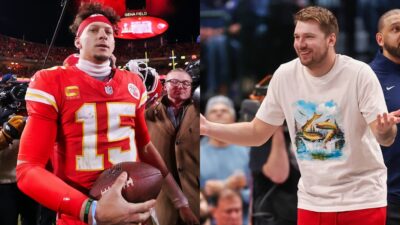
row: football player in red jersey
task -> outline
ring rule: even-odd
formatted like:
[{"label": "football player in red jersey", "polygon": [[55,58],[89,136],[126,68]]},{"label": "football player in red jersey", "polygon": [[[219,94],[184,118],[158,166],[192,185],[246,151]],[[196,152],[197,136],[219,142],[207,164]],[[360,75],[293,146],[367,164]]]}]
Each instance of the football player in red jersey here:
[{"label": "football player in red jersey", "polygon": [[[139,77],[127,71],[110,68],[109,59],[114,49],[114,33],[118,17],[112,9],[103,7],[97,3],[91,3],[82,6],[71,28],[76,34],[75,45],[80,51],[79,61],[75,66],[65,67],[55,67],[37,72],[32,79],[26,95],[26,99],[29,118],[24,132],[22,136],[17,169],[18,185],[21,190],[45,206],[59,213],[57,224],[124,224],[141,223],[149,218],[149,211],[155,204],[154,200],[135,204],[126,202],[121,195],[121,190],[127,178],[127,173],[121,173],[112,188],[97,202],[87,197],[88,192],[100,173],[114,164],[124,161],[142,161],[159,168],[165,179],[164,186],[168,187],[169,196],[186,224],[198,224],[198,220],[188,206],[187,200],[177,185],[154,146],[150,141],[144,118],[144,107],[146,100],[146,89]],[[55,175],[46,171],[44,167],[54,149],[54,142],[58,142]]]}]

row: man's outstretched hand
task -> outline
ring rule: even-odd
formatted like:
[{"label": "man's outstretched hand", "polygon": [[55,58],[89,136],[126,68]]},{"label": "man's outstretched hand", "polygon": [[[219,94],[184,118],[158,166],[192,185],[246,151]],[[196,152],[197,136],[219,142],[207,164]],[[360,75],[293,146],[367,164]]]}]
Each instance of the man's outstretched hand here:
[{"label": "man's outstretched hand", "polygon": [[396,124],[400,123],[400,110],[399,110],[388,113],[378,114],[376,119],[371,127],[374,134],[379,144],[383,146],[389,146],[393,143],[397,133],[397,128]]},{"label": "man's outstretched hand", "polygon": [[383,113],[383,115],[379,114],[378,113],[377,120],[377,131],[380,133],[385,133],[391,129],[392,129],[392,126],[399,123],[400,121],[400,108],[399,110],[388,113]]}]

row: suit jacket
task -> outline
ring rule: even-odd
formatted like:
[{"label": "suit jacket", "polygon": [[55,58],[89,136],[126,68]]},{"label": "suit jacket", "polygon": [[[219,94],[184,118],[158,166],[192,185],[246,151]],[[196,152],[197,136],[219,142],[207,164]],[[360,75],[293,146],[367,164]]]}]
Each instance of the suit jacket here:
[{"label": "suit jacket", "polygon": [[[199,207],[200,203],[199,196],[199,178],[200,174],[199,169],[199,149],[200,151],[199,143],[200,139],[199,130],[199,112],[194,106],[192,102],[188,102],[184,107],[182,119],[179,127],[175,128],[172,123],[167,113],[167,108],[168,100],[165,96],[163,99],[146,110],[146,122],[151,136],[151,140],[158,150],[161,156],[164,160],[169,170],[172,174],[185,195],[189,201],[189,205],[195,215],[199,218]],[[180,220],[179,211],[175,209],[172,203],[165,192],[163,187],[157,199],[156,210],[158,219],[161,225],[168,225],[185,224]]]}]

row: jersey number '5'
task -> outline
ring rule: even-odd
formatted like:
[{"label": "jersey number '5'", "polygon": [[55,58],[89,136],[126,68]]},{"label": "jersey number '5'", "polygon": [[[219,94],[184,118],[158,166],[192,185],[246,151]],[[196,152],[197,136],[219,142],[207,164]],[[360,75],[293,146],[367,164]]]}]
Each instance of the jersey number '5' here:
[{"label": "jersey number '5'", "polygon": [[[135,117],[135,113],[136,105],[132,103],[111,102],[106,104],[108,118],[107,119],[108,128],[107,135],[107,142],[114,142],[129,139],[129,149],[122,149],[122,147],[114,147],[108,148],[108,159],[111,164],[116,164],[120,162],[136,160],[137,152],[135,142],[135,130],[130,126],[121,126],[121,117]],[[104,154],[98,154],[98,125],[96,103],[84,103],[76,113],[75,121],[82,124],[83,129],[82,142],[82,155],[76,156],[76,169],[79,171],[96,171],[104,169]]]}]

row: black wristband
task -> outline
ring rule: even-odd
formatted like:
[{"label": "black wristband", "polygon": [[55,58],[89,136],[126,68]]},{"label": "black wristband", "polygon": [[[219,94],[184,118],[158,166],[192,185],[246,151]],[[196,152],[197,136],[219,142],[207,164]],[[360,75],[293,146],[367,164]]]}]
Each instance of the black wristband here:
[{"label": "black wristband", "polygon": [[88,217],[90,209],[90,207],[92,204],[94,200],[89,198],[86,204],[84,214],[84,221],[87,225],[88,223]]}]

